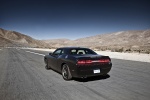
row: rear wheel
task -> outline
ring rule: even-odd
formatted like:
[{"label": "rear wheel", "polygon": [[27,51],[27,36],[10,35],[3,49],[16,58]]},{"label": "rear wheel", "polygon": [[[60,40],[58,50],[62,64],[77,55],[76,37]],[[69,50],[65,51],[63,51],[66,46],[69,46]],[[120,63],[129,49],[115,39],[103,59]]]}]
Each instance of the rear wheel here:
[{"label": "rear wheel", "polygon": [[67,64],[64,64],[62,67],[62,76],[64,79],[65,80],[71,80],[72,78],[72,74],[71,76],[70,70]]}]

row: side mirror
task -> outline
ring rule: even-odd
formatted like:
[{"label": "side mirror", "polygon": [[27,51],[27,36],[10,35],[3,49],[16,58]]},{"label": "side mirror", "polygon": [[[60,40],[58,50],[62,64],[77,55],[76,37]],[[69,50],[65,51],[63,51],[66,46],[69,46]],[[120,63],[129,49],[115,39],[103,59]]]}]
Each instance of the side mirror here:
[{"label": "side mirror", "polygon": [[52,53],[49,53],[49,55],[52,55]]}]

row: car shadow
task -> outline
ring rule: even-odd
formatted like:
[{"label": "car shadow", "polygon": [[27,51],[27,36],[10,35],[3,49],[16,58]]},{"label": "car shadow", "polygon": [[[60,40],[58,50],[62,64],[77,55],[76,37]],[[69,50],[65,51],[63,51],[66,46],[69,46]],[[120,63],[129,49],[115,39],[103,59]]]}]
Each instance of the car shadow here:
[{"label": "car shadow", "polygon": [[[102,80],[110,78],[110,76],[111,75],[107,74],[104,76],[100,75],[102,76],[97,76],[84,78],[74,78],[71,80],[69,81],[75,80],[73,81],[82,82],[86,82],[95,81]],[[51,70],[61,75],[61,73],[57,71],[50,68],[51,69],[45,69],[47,70]],[[45,65],[45,67],[46,67],[46,66]]]},{"label": "car shadow", "polygon": [[93,81],[102,80],[110,78],[110,75],[106,74],[108,75],[102,76],[97,76],[85,78],[73,78],[74,81],[81,82],[88,82]]}]

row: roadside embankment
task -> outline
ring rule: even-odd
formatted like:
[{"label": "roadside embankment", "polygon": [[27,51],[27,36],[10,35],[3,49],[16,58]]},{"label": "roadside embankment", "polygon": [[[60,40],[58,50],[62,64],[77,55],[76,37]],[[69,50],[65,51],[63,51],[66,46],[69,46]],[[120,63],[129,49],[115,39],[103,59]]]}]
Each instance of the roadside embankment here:
[{"label": "roadside embankment", "polygon": [[[103,51],[94,51],[97,53],[101,55],[105,55],[110,57],[111,58],[121,59],[126,60],[138,61],[145,62],[150,62],[150,54],[135,53],[123,53],[117,52]],[[56,49],[49,49],[35,48],[29,48],[27,49],[35,50],[44,51],[48,51],[52,52]]]}]

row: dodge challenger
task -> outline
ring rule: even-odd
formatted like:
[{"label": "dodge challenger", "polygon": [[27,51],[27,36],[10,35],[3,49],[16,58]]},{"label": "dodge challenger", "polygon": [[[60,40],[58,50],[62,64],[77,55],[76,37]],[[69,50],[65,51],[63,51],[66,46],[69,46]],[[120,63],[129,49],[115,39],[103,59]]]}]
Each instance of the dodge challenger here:
[{"label": "dodge challenger", "polygon": [[52,69],[56,71],[57,72],[61,73],[64,80],[70,80],[74,77],[79,78],[85,78],[94,76],[107,75],[107,74],[111,69],[112,65],[111,60],[108,56],[99,55],[92,50],[87,48],[77,47],[62,47],[57,49],[52,53],[50,53],[44,57],[44,61],[46,65],[45,68],[48,69]]}]

